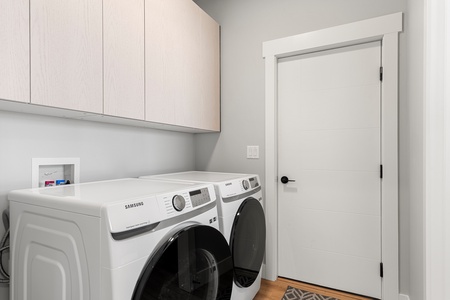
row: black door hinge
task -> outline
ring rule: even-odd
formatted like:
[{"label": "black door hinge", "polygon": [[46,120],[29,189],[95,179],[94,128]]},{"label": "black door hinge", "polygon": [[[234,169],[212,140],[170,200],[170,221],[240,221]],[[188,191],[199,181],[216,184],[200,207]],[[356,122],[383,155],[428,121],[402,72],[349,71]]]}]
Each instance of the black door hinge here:
[{"label": "black door hinge", "polygon": [[383,278],[383,264],[381,261],[380,266],[380,277]]},{"label": "black door hinge", "polygon": [[380,81],[383,81],[383,67],[380,67],[379,72],[379,77]]},{"label": "black door hinge", "polygon": [[383,176],[383,165],[380,165],[380,177],[382,180]]}]

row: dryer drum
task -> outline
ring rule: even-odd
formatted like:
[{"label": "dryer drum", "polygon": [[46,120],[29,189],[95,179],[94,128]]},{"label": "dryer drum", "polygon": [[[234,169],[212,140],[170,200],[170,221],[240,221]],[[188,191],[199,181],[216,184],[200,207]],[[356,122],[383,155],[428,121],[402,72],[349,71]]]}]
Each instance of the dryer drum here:
[{"label": "dryer drum", "polygon": [[134,291],[132,300],[151,300],[155,299],[173,300],[177,299],[188,300],[199,300],[230,299],[233,279],[233,268],[230,249],[223,235],[213,227],[201,225],[192,225],[184,228],[167,238],[165,243],[154,252],[149,259],[141,274]]},{"label": "dryer drum", "polygon": [[235,216],[231,232],[230,241],[230,246],[232,254],[234,267],[234,280],[237,286],[244,288],[249,287],[254,283],[257,278],[261,268],[265,252],[266,232],[265,218],[263,208],[259,201],[251,196],[242,202]]}]

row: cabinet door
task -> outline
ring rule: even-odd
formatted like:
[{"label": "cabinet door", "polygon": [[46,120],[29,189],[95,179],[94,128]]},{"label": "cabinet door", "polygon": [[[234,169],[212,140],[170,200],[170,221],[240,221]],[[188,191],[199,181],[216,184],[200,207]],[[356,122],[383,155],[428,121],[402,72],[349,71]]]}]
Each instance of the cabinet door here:
[{"label": "cabinet door", "polygon": [[29,54],[29,1],[19,0],[0,0],[0,99],[28,102],[30,101],[30,70],[29,63],[30,59]]},{"label": "cabinet door", "polygon": [[220,130],[219,109],[219,25],[208,16],[191,0],[146,0],[145,14],[146,26],[146,117],[148,121],[173,124],[188,127],[210,130]]},{"label": "cabinet door", "polygon": [[36,104],[99,113],[103,112],[102,77],[102,0],[79,0],[75,1],[61,0],[30,0],[31,54],[31,102]]},{"label": "cabinet door", "polygon": [[103,0],[104,14],[103,20],[104,40],[104,113],[108,115],[144,120],[144,62],[144,0]]},{"label": "cabinet door", "polygon": [[191,98],[197,101],[197,108],[192,115],[197,119],[197,128],[220,131],[220,32],[219,25],[208,15],[197,6],[197,19],[199,20],[198,31],[197,48],[195,52],[196,56],[194,57],[195,65],[193,66],[195,77],[193,83],[197,88],[193,91],[199,93]]}]

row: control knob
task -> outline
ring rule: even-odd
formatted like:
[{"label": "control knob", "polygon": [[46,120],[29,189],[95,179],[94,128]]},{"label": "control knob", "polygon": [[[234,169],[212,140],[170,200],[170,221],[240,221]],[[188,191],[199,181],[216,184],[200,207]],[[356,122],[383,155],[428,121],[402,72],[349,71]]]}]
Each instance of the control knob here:
[{"label": "control knob", "polygon": [[248,190],[250,186],[249,187],[249,182],[247,180],[243,180],[242,183],[242,187],[243,185],[244,190]]},{"label": "control knob", "polygon": [[184,197],[180,195],[175,195],[172,199],[172,204],[175,210],[177,211],[181,211],[185,208],[186,202]]}]

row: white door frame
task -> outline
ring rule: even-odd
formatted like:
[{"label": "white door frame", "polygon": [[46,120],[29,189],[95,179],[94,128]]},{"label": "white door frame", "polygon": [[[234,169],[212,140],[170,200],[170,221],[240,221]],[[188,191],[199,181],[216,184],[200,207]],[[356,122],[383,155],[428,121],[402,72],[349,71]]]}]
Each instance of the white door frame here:
[{"label": "white door frame", "polygon": [[450,206],[448,202],[450,198],[450,189],[448,185],[450,178],[450,90],[448,84],[450,77],[450,25],[448,21],[450,17],[450,6],[447,1],[436,1],[426,0],[425,5],[424,23],[425,27],[425,89],[424,118],[425,172],[424,184],[425,188],[425,290],[426,300],[441,299],[450,299],[450,287],[448,283],[450,279],[450,257],[449,253],[450,245]]},{"label": "white door frame", "polygon": [[399,294],[398,207],[398,35],[402,30],[403,14],[401,12],[384,16],[274,40],[263,43],[263,56],[265,60],[265,171],[266,184],[265,191],[265,207],[267,227],[265,278],[275,281],[278,275],[278,211],[277,174],[278,168],[277,153],[277,66],[279,58],[358,44],[366,42],[381,41],[382,45],[382,64],[384,73],[382,82],[381,159],[383,166],[382,193],[382,223],[381,227],[382,241],[382,247],[381,251],[384,268],[384,275],[382,283],[382,300],[398,299]]}]

